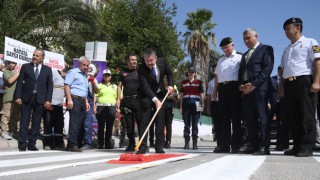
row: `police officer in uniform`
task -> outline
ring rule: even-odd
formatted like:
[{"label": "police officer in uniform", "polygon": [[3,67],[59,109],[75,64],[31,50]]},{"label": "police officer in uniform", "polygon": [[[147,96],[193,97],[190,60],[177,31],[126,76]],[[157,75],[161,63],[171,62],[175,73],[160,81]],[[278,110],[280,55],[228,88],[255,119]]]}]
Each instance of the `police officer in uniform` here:
[{"label": "police officer in uniform", "polygon": [[[241,53],[235,51],[233,42],[231,37],[227,37],[221,40],[220,46],[224,53],[224,55],[219,58],[215,72],[216,75],[214,88],[212,96],[213,96],[213,100],[216,100],[217,92],[219,93],[219,101],[220,109],[219,107],[220,115],[220,127],[216,127],[221,129],[221,139],[217,139],[219,145],[215,148],[214,153],[229,153],[231,144],[231,153],[237,153],[241,145],[241,108],[241,95],[238,86],[238,74],[241,60],[242,56]],[[231,122],[232,124],[232,136],[231,133]]]},{"label": "police officer in uniform", "polygon": [[320,48],[316,40],[302,36],[303,23],[301,19],[292,17],[285,21],[283,26],[286,36],[291,42],[288,47],[284,49],[281,64],[282,69],[283,67],[283,79],[280,90],[280,95],[286,97],[288,106],[288,117],[291,127],[294,146],[291,150],[283,152],[286,155],[294,155],[300,157],[313,156],[312,149],[315,143],[316,135],[315,107],[313,100],[314,93],[319,91],[320,87]]},{"label": "police officer in uniform", "polygon": [[[127,63],[129,68],[124,69],[121,73],[118,82],[118,91],[117,108],[121,107],[121,112],[123,116],[123,122],[126,126],[127,135],[129,140],[129,144],[125,150],[126,151],[134,151],[135,143],[135,122],[139,122],[140,118],[140,109],[138,95],[139,81],[137,71],[137,55],[131,52],[126,58]],[[123,128],[121,133],[122,139],[124,142],[123,132]],[[123,91],[123,98],[121,101],[120,95]]]}]

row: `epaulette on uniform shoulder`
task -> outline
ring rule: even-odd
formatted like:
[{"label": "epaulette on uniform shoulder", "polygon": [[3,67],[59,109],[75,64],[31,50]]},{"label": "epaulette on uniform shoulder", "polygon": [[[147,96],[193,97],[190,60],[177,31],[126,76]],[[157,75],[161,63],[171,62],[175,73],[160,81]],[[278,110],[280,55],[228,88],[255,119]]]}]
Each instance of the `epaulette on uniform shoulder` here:
[{"label": "epaulette on uniform shoulder", "polygon": [[236,52],[236,54],[238,54],[242,55],[242,53],[240,52]]}]

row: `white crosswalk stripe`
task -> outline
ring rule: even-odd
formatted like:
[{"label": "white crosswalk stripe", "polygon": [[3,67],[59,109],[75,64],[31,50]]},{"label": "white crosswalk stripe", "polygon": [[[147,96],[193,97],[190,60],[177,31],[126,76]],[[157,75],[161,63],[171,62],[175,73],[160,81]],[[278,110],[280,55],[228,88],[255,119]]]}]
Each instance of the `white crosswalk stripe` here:
[{"label": "white crosswalk stripe", "polygon": [[[200,165],[190,169],[185,170],[180,172],[161,179],[162,180],[171,180],[184,179],[182,180],[194,179],[193,175],[197,173],[197,179],[205,180],[220,179],[227,180],[236,179],[240,180],[241,179],[248,179],[253,172],[259,168],[266,158],[266,156],[225,156],[209,162]],[[207,169],[210,168],[210,171]]]},{"label": "white crosswalk stripe", "polygon": [[[55,162],[71,160],[81,159],[99,157],[108,156],[108,154],[104,153],[93,153],[95,154],[87,153],[79,153],[77,154],[68,155],[60,156],[43,157],[31,158],[23,158],[18,160],[1,160],[0,163],[0,168],[3,167],[21,166],[24,165],[38,164],[42,163]],[[109,156],[112,155],[114,154],[109,154]]]},{"label": "white crosswalk stripe", "polygon": [[[263,173],[266,168],[260,168],[267,164],[276,160],[289,167],[293,166],[290,161],[296,163],[296,168],[304,168],[304,164],[310,166],[311,163],[313,168],[319,166],[320,160],[320,153],[316,152],[314,157],[300,158],[286,156],[282,156],[283,152],[278,152],[272,151],[270,156],[236,155],[238,154],[215,154],[206,149],[202,152],[198,151],[185,151],[188,155],[145,163],[141,163],[132,165],[124,164],[106,164],[107,161],[113,159],[119,159],[120,155],[124,151],[115,151],[111,152],[101,151],[88,151],[81,153],[75,153],[56,151],[44,151],[24,153],[16,152],[0,152],[0,179],[37,179],[43,177],[47,179],[55,179],[66,180],[75,179],[79,180],[94,179],[117,179],[117,177],[126,177],[123,179],[132,179],[130,175],[142,173],[145,175],[149,172],[149,176],[139,176],[135,179],[150,179],[173,180],[184,179],[182,180],[197,179],[205,180],[217,179],[230,180],[234,179],[238,180],[256,178],[260,179],[259,172]],[[158,174],[158,168],[168,167],[173,170],[163,174]],[[191,163],[195,162],[195,166],[181,167],[184,163]],[[169,153],[177,153],[178,149],[174,149]],[[315,179],[320,176],[315,175]],[[268,170],[270,164],[267,167]]]}]

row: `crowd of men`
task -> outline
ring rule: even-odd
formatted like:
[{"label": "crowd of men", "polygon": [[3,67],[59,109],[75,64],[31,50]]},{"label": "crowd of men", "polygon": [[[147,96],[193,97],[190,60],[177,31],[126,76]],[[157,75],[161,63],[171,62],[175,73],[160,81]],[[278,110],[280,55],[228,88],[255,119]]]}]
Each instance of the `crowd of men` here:
[{"label": "crowd of men", "polygon": [[[230,37],[225,38],[221,41],[220,46],[225,54],[219,58],[215,73],[214,88],[212,94],[212,101],[216,102],[219,96],[219,118],[215,118],[215,125],[217,142],[218,146],[214,150],[215,153],[229,153],[231,147],[231,153],[238,153],[242,142],[241,133],[241,125],[245,125],[247,136],[247,144],[242,152],[247,154],[264,155],[270,155],[270,122],[276,117],[278,122],[277,145],[276,150],[280,150],[287,149],[289,144],[289,130],[293,141],[293,148],[284,152],[285,155],[292,155],[300,157],[312,156],[314,147],[316,142],[316,109],[314,96],[320,89],[320,49],[318,44],[315,39],[307,38],[302,35],[303,23],[300,18],[290,18],[283,23],[283,28],[287,37],[290,41],[289,46],[285,48],[279,68],[278,69],[278,76],[270,77],[274,63],[274,56],[272,46],[262,44],[258,40],[258,34],[256,30],[252,28],[246,29],[243,33],[243,40],[249,51],[242,54],[235,51],[233,42]],[[232,123],[232,134],[230,129]],[[268,110],[268,104],[271,106]]]},{"label": "crowd of men", "polygon": [[[289,130],[293,141],[293,148],[284,152],[285,155],[294,155],[300,157],[312,156],[316,138],[316,110],[315,95],[320,89],[320,48],[316,40],[302,36],[303,23],[300,18],[290,18],[284,22],[283,28],[290,43],[284,50],[277,76],[270,77],[274,64],[274,58],[273,47],[259,42],[257,31],[253,28],[247,28],[243,33],[243,40],[248,49],[243,55],[236,51],[231,37],[227,37],[221,40],[220,46],[224,53],[219,59],[214,73],[216,77],[209,83],[208,96],[208,112],[212,115],[217,143],[213,153],[242,153],[260,155],[270,155],[270,122],[276,118],[278,123],[277,140],[277,150],[287,149],[289,145]],[[40,123],[42,118],[44,123],[43,145],[45,150],[56,149],[66,149],[73,152],[81,152],[92,147],[92,114],[96,112],[95,94],[99,94],[102,87],[88,72],[90,61],[85,55],[79,59],[78,67],[72,69],[54,70],[42,63],[45,56],[44,50],[36,49],[31,62],[22,65],[20,72],[14,71],[16,62],[6,61],[6,69],[3,74],[5,85],[1,122],[1,134],[4,139],[12,139],[11,135],[19,129],[18,142],[19,151],[37,151],[36,141],[39,136]],[[101,111],[107,111],[106,106],[112,106],[113,120],[117,111],[123,114],[122,123],[130,142],[124,151],[134,151],[135,143],[135,125],[137,124],[140,139],[148,129],[150,120],[154,118],[155,130],[155,153],[165,153],[164,147],[170,148],[171,138],[172,110],[168,109],[172,104],[164,105],[167,96],[174,100],[175,93],[173,82],[173,75],[170,67],[164,59],[158,58],[156,52],[152,49],[146,49],[143,53],[143,60],[139,66],[137,62],[138,56],[131,52],[126,58],[128,66],[120,74],[117,87],[114,91],[114,100],[109,102],[99,101],[99,117],[106,121],[106,116],[101,116]],[[189,150],[190,132],[193,140],[193,149],[198,149],[197,141],[198,135],[198,121],[204,106],[204,90],[201,81],[195,78],[196,71],[191,66],[188,70],[188,79],[181,82],[180,109],[185,125],[184,132],[185,144],[184,148]],[[110,135],[112,130],[113,121],[107,120],[107,127],[100,126],[99,139],[104,139],[104,127],[107,131],[104,141],[99,142],[99,147],[111,149]],[[63,141],[64,114],[62,105],[64,96],[70,116],[67,148]],[[147,141],[148,137],[145,135],[137,153],[143,154],[148,152]],[[247,142],[243,150],[240,150],[243,145],[243,126],[247,134]],[[104,74],[107,81],[111,74],[110,70],[105,70]],[[164,127],[169,130],[169,136],[165,137]],[[124,133],[122,133],[122,143],[124,140]],[[31,120],[31,132],[29,130]]]}]

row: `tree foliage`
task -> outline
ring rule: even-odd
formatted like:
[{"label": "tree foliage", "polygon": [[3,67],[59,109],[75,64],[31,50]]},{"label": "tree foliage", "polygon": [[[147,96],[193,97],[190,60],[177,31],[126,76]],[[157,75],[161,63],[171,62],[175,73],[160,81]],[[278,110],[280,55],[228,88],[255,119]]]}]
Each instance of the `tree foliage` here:
[{"label": "tree foliage", "polygon": [[[140,56],[143,50],[147,48],[154,48],[157,52],[158,56],[166,58],[174,71],[184,56],[181,46],[182,42],[178,40],[178,34],[176,31],[176,27],[172,22],[172,18],[176,13],[177,8],[174,4],[167,7],[166,2],[159,0],[100,0],[100,6],[94,8],[85,4],[83,0],[0,0],[0,41],[4,42],[4,35],[43,49],[52,51],[64,54],[67,60],[70,64],[74,58],[84,55],[85,49],[85,42],[92,41],[104,41],[108,42],[107,59],[111,68],[114,69],[118,68],[122,69],[126,64],[124,58],[128,52],[134,52]],[[0,52],[4,50],[3,42],[0,46]]]},{"label": "tree foliage", "polygon": [[[74,56],[79,57],[79,55],[83,54],[84,48],[84,44],[88,37],[95,36],[99,29],[94,15],[92,9],[81,1],[77,0],[13,0],[2,0],[0,3],[0,13],[1,17],[0,24],[0,39],[2,43],[4,40],[4,35],[46,50],[54,50],[71,57]],[[1,44],[0,49],[3,50],[3,44]]]},{"label": "tree foliage", "polygon": [[122,67],[126,66],[124,58],[128,52],[134,52],[140,56],[140,61],[142,61],[141,56],[143,50],[147,48],[153,48],[156,50],[158,57],[163,57],[167,59],[173,69],[178,66],[179,61],[183,59],[184,55],[180,47],[182,43],[178,39],[178,34],[176,31],[176,27],[171,21],[176,12],[177,7],[173,4],[173,6],[168,8],[165,3],[160,0],[119,0],[117,1],[109,1],[107,5],[99,9],[98,16],[104,31],[108,33],[109,39],[108,60],[111,68]]}]

